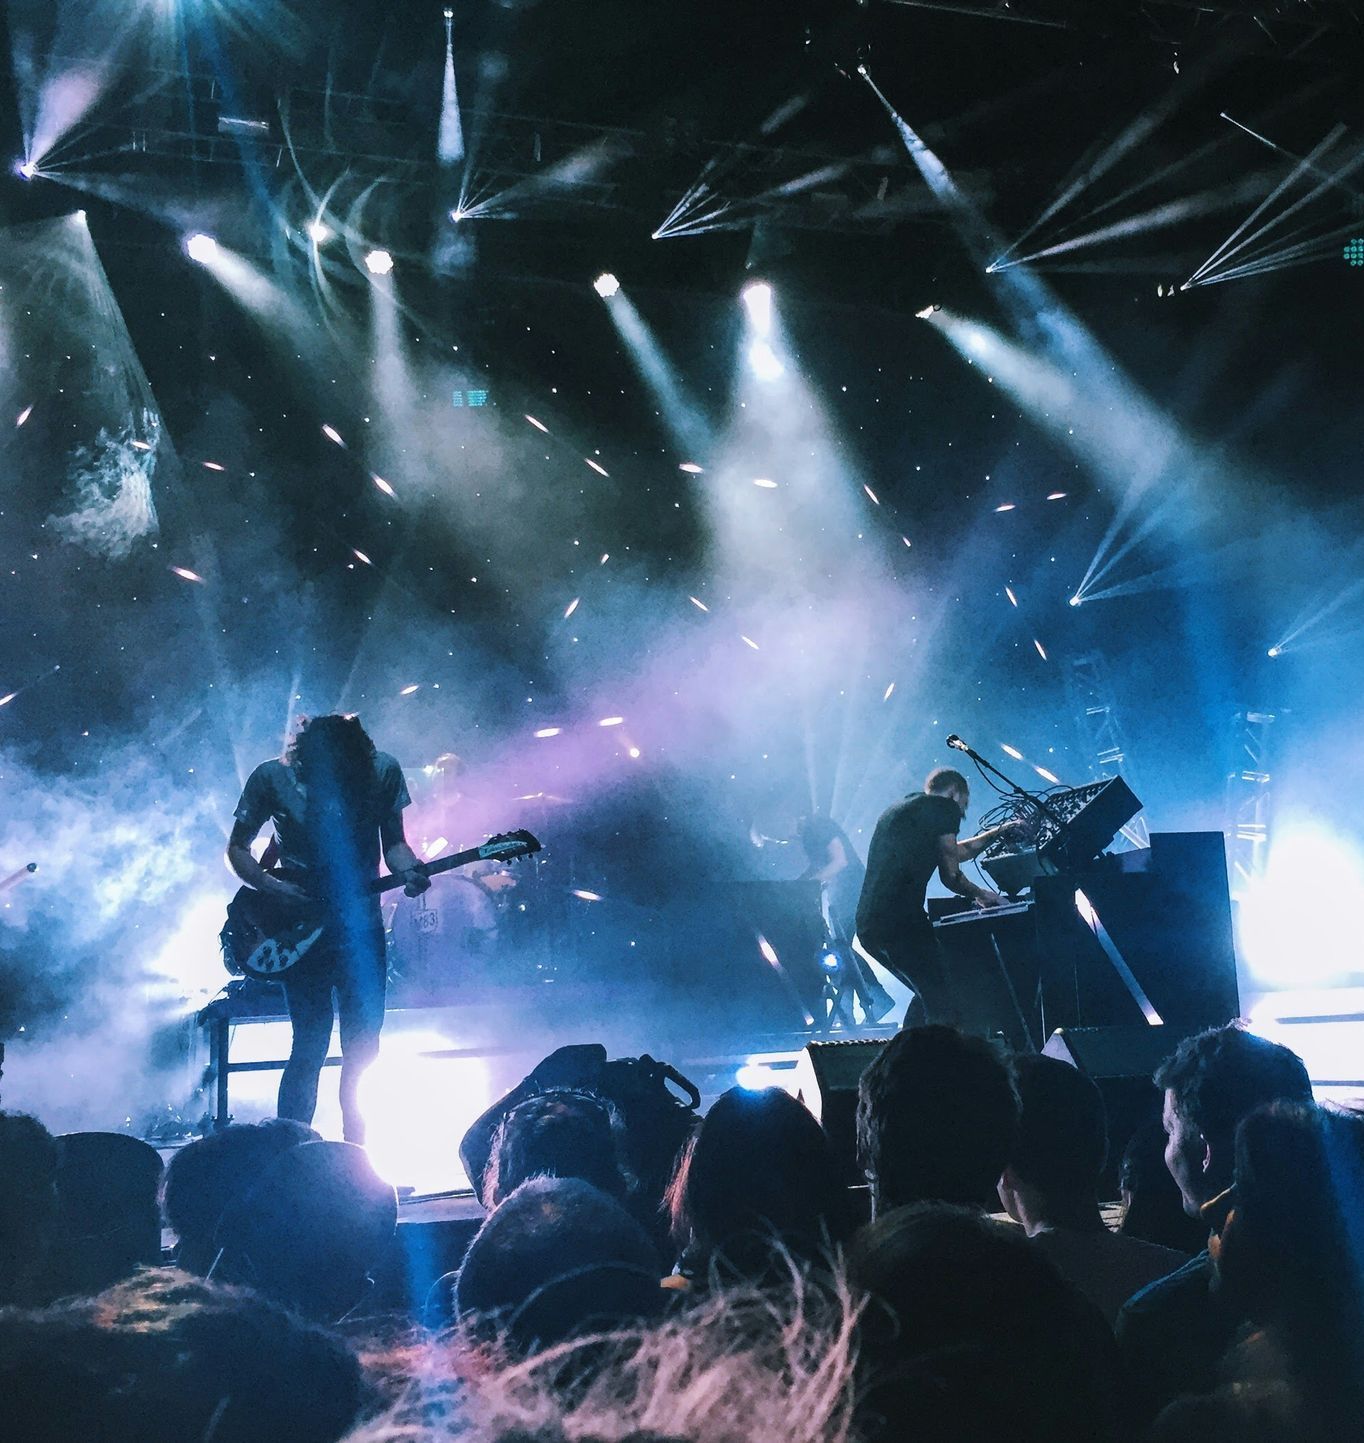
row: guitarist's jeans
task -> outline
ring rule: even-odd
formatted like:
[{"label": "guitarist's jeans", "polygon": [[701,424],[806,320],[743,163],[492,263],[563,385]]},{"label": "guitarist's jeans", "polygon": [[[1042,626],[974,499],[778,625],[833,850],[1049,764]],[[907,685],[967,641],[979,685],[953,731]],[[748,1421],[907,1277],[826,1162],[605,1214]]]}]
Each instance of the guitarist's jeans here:
[{"label": "guitarist's jeans", "polygon": [[283,983],[292,1029],[292,1046],[279,1086],[278,1115],[310,1124],[316,1109],[319,1079],[329,1051],[335,1005],[339,1017],[342,1060],[339,1092],[345,1140],[358,1143],[364,1142],[365,1125],[356,1100],[360,1077],[378,1056],[385,1004],[386,960],[383,926],[376,908],[372,923],[357,929],[347,945],[324,938]]}]

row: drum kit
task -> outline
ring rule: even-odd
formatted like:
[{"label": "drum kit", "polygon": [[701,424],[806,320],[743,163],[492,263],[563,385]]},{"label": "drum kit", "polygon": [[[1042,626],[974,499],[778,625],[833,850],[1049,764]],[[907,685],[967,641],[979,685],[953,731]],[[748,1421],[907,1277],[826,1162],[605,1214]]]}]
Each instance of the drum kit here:
[{"label": "drum kit", "polygon": [[[429,890],[413,899],[401,894],[383,911],[388,944],[388,976],[394,1005],[425,1003],[465,993],[472,987],[526,984],[550,979],[554,968],[540,934],[547,930],[551,885],[539,856],[530,865],[515,869],[495,862],[481,863],[438,879]],[[428,765],[405,769],[414,801],[408,816],[408,837],[418,856],[428,861],[482,840],[481,835],[465,836],[489,808],[481,798],[477,805],[460,789],[465,767],[460,758],[447,752]],[[536,823],[540,835],[553,830],[545,811],[562,806],[567,799],[541,795],[511,799],[495,806],[497,826]]]}]

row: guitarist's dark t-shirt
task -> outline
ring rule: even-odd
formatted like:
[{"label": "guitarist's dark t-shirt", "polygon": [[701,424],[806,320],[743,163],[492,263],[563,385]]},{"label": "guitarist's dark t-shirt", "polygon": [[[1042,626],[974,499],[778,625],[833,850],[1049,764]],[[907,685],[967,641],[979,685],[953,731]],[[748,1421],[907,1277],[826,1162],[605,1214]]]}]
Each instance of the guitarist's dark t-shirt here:
[{"label": "guitarist's dark t-shirt", "polygon": [[[267,821],[272,821],[279,852],[279,866],[286,871],[316,873],[314,841],[308,820],[309,796],[293,768],[276,758],[259,765],[248,778],[234,816],[255,835]],[[363,813],[355,818],[349,833],[347,851],[367,880],[379,876],[381,825],[411,803],[401,767],[392,756],[378,751],[375,757],[376,779]]]}]

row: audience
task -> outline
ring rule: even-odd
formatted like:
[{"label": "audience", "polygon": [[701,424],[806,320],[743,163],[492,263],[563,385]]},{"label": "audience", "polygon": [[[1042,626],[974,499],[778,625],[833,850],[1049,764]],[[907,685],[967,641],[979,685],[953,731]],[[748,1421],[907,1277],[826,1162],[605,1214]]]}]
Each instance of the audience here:
[{"label": "audience", "polygon": [[854,1219],[833,1148],[819,1124],[803,1104],[779,1088],[752,1090],[735,1087],[716,1100],[683,1152],[668,1198],[673,1240],[683,1256],[678,1271],[688,1279],[704,1279],[713,1266],[729,1279],[739,1276],[758,1283],[774,1269],[778,1278],[786,1277],[785,1254],[806,1261],[819,1261],[850,1236]]},{"label": "audience", "polygon": [[1055,1265],[1060,1273],[1096,1305],[1111,1325],[1123,1303],[1143,1286],[1174,1271],[1187,1259],[1184,1254],[1109,1231],[1101,1214],[1098,1190],[1108,1148],[1106,1112],[1098,1085],[1072,1065],[1042,1055],[1016,1058],[1013,1070],[1021,1104],[1020,1132],[997,1189],[1001,1205]]},{"label": "audience", "polygon": [[47,1274],[49,1250],[56,1219],[58,1150],[56,1142],[39,1120],[23,1114],[0,1112],[0,1304],[38,1304],[50,1297]]},{"label": "audience", "polygon": [[660,1282],[661,1262],[647,1234],[615,1200],[580,1179],[537,1178],[524,1183],[488,1218],[473,1241],[454,1282],[454,1313],[477,1336],[498,1336],[515,1353],[531,1353],[581,1333],[603,1330],[658,1315],[667,1299]]},{"label": "audience", "polygon": [[166,1222],[176,1235],[176,1266],[201,1277],[209,1272],[217,1252],[215,1236],[224,1212],[253,1186],[281,1152],[306,1142],[320,1141],[319,1135],[304,1123],[288,1119],[274,1119],[252,1124],[232,1124],[184,1146],[175,1153],[165,1171],[161,1200]]},{"label": "audience", "polygon": [[70,1300],[41,1310],[0,1309],[0,1385],[6,1443],[245,1443],[333,1443],[358,1416],[366,1395],[357,1361],[339,1341],[250,1292],[205,1282],[171,1270],[148,1270],[91,1299]]},{"label": "audience", "polygon": [[59,1136],[56,1187],[58,1206],[49,1272],[52,1295],[92,1294],[127,1277],[138,1267],[161,1262],[161,1219],[157,1200],[164,1165],[156,1149],[142,1140],[120,1133],[84,1132]]},{"label": "audience", "polygon": [[872,1443],[904,1439],[930,1443],[1001,1437],[1045,1443],[1099,1443],[1124,1436],[1119,1363],[1111,1334],[1096,1310],[1074,1290],[1018,1230],[969,1208],[919,1204],[884,1213],[853,1242],[848,1259],[852,1280],[872,1297],[862,1326],[862,1433]]},{"label": "audience", "polygon": [[989,1043],[938,1024],[898,1033],[861,1075],[857,1114],[858,1157],[870,1184],[873,1215],[916,1201],[938,1201],[987,1209],[995,1207],[997,1184],[1012,1151],[1019,1115],[1018,1097],[1008,1067]]},{"label": "audience", "polygon": [[389,1412],[358,1428],[347,1443],[446,1439],[463,1443],[853,1443],[853,1340],[857,1306],[847,1292],[795,1288],[786,1295],[732,1288],[655,1322],[622,1327],[609,1338],[574,1339],[532,1356],[469,1354],[458,1334],[427,1348],[406,1392]]},{"label": "audience", "polygon": [[1189,1255],[1198,1253],[1205,1245],[1208,1231],[1200,1217],[1192,1217],[1185,1211],[1183,1197],[1165,1162],[1166,1133],[1160,1117],[1156,1116],[1143,1123],[1130,1137],[1122,1157],[1119,1172],[1120,1198],[1123,1210],[1119,1233]]},{"label": "audience", "polygon": [[[1301,1060],[1289,1049],[1256,1036],[1236,1023],[1188,1037],[1155,1073],[1155,1084],[1163,1090],[1167,1166],[1181,1192],[1186,1212],[1215,1224],[1215,1202],[1233,1182],[1236,1126],[1258,1107],[1278,1101],[1312,1103],[1310,1080]],[[1245,1320],[1245,1314],[1215,1287],[1212,1257],[1207,1247],[1184,1266],[1133,1296],[1120,1311],[1115,1328],[1127,1367],[1145,1412],[1153,1416],[1164,1404],[1181,1395],[1206,1392],[1218,1383],[1217,1367]]]},{"label": "audience", "polygon": [[317,1322],[335,1322],[361,1309],[371,1286],[370,1275],[392,1243],[396,1220],[396,1197],[392,1187],[378,1179],[363,1148],[353,1143],[307,1142],[280,1152],[253,1187],[226,1208],[215,1235],[217,1253],[210,1277],[245,1285]]},{"label": "audience", "polygon": [[490,1210],[496,1207],[530,1177],[575,1177],[622,1201],[628,1194],[628,1185],[621,1166],[617,1137],[620,1121],[608,1101],[587,1092],[559,1088],[530,1098],[512,1108],[496,1127],[481,1194]]},{"label": "audience", "polygon": [[[1233,1024],[1186,1040],[1155,1074],[1165,1105],[1163,1173],[1205,1248],[1189,1263],[1150,1239],[1181,1236],[1161,1214],[1150,1140],[1135,1141],[1124,1163],[1125,1231],[1106,1229],[1098,1192],[1108,1139],[1102,1095],[1081,1072],[1045,1057],[1003,1060],[992,1046],[940,1025],[902,1034],[886,1045],[860,1081],[856,1135],[875,1216],[859,1233],[830,1142],[805,1107],[780,1090],[732,1090],[715,1101],[681,1152],[665,1208],[681,1258],[674,1276],[636,1211],[659,1187],[622,1158],[663,1158],[694,1114],[660,1099],[665,1068],[598,1060],[585,1091],[567,1073],[586,1064],[572,1048],[488,1122],[484,1194],[489,1210],[460,1267],[434,1289],[452,1326],[435,1335],[408,1314],[380,1314],[369,1278],[393,1275],[396,1198],[357,1146],[322,1142],[298,1123],[233,1127],[179,1151],[164,1178],[164,1215],[177,1234],[179,1270],[134,1267],[157,1257],[156,1155],[124,1135],[52,1139],[35,1119],[0,1113],[0,1428],[6,1443],[334,1443],[749,1443],[945,1443],[1003,1435],[1013,1443],[1330,1443],[1357,1434],[1364,1411],[1364,1118],[1318,1109],[1299,1059]],[[985,1217],[1000,1202],[1021,1227]]]}]

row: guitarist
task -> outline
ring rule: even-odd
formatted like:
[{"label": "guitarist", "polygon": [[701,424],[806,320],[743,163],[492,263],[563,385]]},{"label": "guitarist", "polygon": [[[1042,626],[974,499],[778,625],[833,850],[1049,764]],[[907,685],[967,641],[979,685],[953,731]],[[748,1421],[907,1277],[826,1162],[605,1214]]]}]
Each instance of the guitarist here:
[{"label": "guitarist", "polygon": [[[310,1124],[315,1111],[319,1078],[329,1049],[333,1020],[333,992],[339,1017],[342,1058],[340,1098],[345,1140],[361,1144],[365,1126],[356,1103],[360,1075],[377,1058],[385,1005],[385,940],[377,897],[366,894],[365,885],[378,876],[381,851],[390,873],[404,878],[406,894],[416,897],[431,884],[405,837],[402,813],[411,800],[398,762],[377,749],[356,716],[332,714],[303,720],[284,757],[264,762],[249,776],[237,808],[227,850],[228,865],[245,884],[278,901],[285,910],[319,903],[327,921],[324,936],[282,982],[292,1028],[292,1047],[280,1084],[277,1115]],[[272,821],[280,872],[268,871],[251,855],[251,845],[267,821]]]}]

